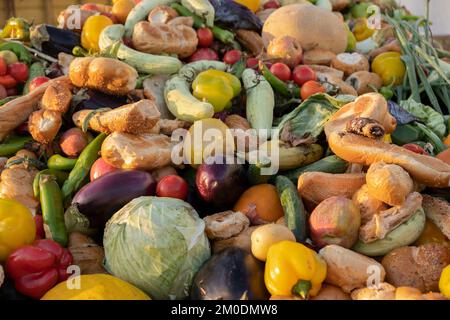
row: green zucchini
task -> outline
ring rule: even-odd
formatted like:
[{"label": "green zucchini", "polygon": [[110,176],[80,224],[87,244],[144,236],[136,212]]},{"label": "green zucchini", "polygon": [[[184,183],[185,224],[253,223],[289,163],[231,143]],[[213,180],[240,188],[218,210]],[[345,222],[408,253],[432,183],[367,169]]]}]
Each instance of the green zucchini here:
[{"label": "green zucchini", "polygon": [[268,158],[255,164],[250,164],[247,171],[247,178],[250,184],[252,185],[263,184],[268,182],[273,176],[271,175],[265,175],[261,174],[261,169],[264,168],[269,168],[271,163],[269,159]]},{"label": "green zucchini", "polygon": [[246,106],[247,119],[253,129],[259,130],[264,129],[269,131],[272,127],[275,102],[274,97],[274,92],[268,81],[261,75],[252,69],[245,69],[242,75],[242,78],[247,95]]},{"label": "green zucchini", "polygon": [[396,144],[401,146],[416,141],[421,140],[422,133],[419,129],[410,124],[405,124],[407,125],[398,125],[394,132],[391,135],[392,142]]},{"label": "green zucchini", "polygon": [[313,172],[336,173],[343,173],[347,170],[348,166],[348,162],[334,155],[323,158],[308,165],[295,169],[283,172],[283,175],[290,179],[294,184],[296,184],[300,175],[305,172]]},{"label": "green zucchini", "polygon": [[207,27],[213,28],[214,24],[215,10],[211,3],[207,0],[181,0],[181,4],[189,10],[197,15],[201,17],[204,17]]},{"label": "green zucchini", "polygon": [[64,215],[64,210],[62,194],[55,177],[51,175],[44,175],[40,175],[39,185],[40,193],[40,201],[44,223],[47,227],[52,239],[64,247],[67,245],[68,240],[68,236],[65,224]]},{"label": "green zucchini", "polygon": [[32,80],[38,77],[45,76],[45,70],[43,64],[40,62],[36,62],[32,64],[29,69],[29,77],[27,81],[24,86],[23,93],[23,95],[25,95],[29,93],[29,87]]},{"label": "green zucchini", "polygon": [[277,189],[283,209],[284,213],[285,223],[288,228],[292,231],[295,236],[296,240],[299,242],[305,241],[307,237],[307,215],[303,204],[293,183],[287,177],[281,176],[277,176],[275,180],[276,185]]},{"label": "green zucchini", "polygon": [[102,52],[105,52],[109,50],[114,51],[114,55],[120,60],[135,68],[140,73],[156,75],[161,74],[175,74],[182,66],[182,62],[177,58],[168,56],[154,55],[137,51],[126,46],[122,41],[125,30],[124,25],[116,24],[107,27],[100,33],[99,46]]}]

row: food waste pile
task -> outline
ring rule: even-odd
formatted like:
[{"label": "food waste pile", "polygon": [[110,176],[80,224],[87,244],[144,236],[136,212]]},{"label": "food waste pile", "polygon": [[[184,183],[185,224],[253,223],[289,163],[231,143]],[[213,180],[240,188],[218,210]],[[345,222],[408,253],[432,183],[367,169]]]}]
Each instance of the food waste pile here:
[{"label": "food waste pile", "polygon": [[224,300],[439,300],[450,299],[450,53],[434,40],[427,17],[415,16],[392,0],[359,1],[355,0],[117,0],[108,5],[92,3],[70,6],[58,15],[58,25],[35,24],[20,17],[10,17],[0,32],[0,299],[87,300],[157,300],[161,299]]}]

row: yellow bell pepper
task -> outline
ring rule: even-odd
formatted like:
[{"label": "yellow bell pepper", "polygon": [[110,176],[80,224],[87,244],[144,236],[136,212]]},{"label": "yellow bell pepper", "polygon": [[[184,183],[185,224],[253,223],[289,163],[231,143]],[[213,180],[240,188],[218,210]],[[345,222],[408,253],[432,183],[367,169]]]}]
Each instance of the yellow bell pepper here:
[{"label": "yellow bell pepper", "polygon": [[383,138],[384,143],[385,142],[392,143],[392,139],[390,134],[385,134]]},{"label": "yellow bell pepper", "polygon": [[450,299],[450,265],[447,265],[443,270],[440,277],[439,284],[439,289],[442,294],[446,297]]},{"label": "yellow bell pepper", "polygon": [[0,199],[0,262],[4,262],[12,251],[26,244],[30,244],[34,241],[36,232],[34,219],[29,209],[17,201],[14,200]]},{"label": "yellow bell pepper", "polygon": [[251,10],[251,11],[255,12],[259,9],[260,5],[260,0],[233,0],[236,2],[245,6]]},{"label": "yellow bell pepper", "polygon": [[83,26],[82,30],[81,39],[81,43],[82,47],[89,51],[94,53],[100,51],[99,44],[99,39],[100,35],[104,28],[113,24],[113,21],[109,18],[103,15],[95,15],[88,18]]},{"label": "yellow bell pepper", "polygon": [[241,90],[241,84],[239,79],[233,75],[219,70],[206,70],[197,75],[192,84],[193,95],[198,99],[206,101],[212,104],[215,112],[219,112],[226,108],[231,106],[231,100],[239,94]]},{"label": "yellow bell pepper", "polygon": [[327,267],[325,261],[314,251],[299,243],[291,241],[281,241],[271,246],[268,251],[265,269],[265,285],[272,296],[281,296],[298,295],[304,298],[317,295],[326,276]]},{"label": "yellow bell pepper", "polygon": [[401,59],[401,54],[398,52],[386,52],[377,56],[373,61],[371,67],[373,72],[377,74],[382,78],[384,86],[394,85],[398,85],[402,84],[406,71],[405,65]]},{"label": "yellow bell pepper", "polygon": [[357,41],[362,41],[367,39],[371,37],[375,32],[375,30],[369,28],[367,23],[367,19],[363,18],[359,19],[357,19],[353,27],[353,33]]}]

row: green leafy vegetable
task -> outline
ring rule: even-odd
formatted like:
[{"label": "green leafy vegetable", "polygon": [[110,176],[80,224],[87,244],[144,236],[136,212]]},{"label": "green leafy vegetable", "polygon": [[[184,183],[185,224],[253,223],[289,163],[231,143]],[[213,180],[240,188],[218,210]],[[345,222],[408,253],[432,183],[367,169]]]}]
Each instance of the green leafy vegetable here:
[{"label": "green leafy vegetable", "polygon": [[210,248],[208,240],[204,232],[205,224],[191,205],[179,199],[154,197],[141,197],[133,200],[113,215],[106,226],[103,240],[106,260],[105,266],[109,272],[118,277],[135,285],[155,299],[182,299],[188,296],[193,277],[201,266],[210,256]]},{"label": "green leafy vegetable", "polygon": [[446,127],[444,117],[439,113],[432,108],[416,101],[412,99],[408,99],[400,102],[400,106],[426,124],[426,126],[430,128],[435,134],[441,138],[443,138],[446,132]]}]

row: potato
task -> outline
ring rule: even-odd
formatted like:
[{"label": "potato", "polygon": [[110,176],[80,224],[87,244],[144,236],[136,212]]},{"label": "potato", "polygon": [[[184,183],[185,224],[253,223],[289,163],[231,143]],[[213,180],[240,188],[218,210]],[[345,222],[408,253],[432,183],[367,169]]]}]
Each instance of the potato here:
[{"label": "potato", "polygon": [[251,250],[253,255],[258,259],[262,261],[266,261],[267,255],[268,250],[270,246],[278,242],[286,240],[295,242],[296,240],[294,235],[287,227],[280,224],[267,224],[257,228],[252,234],[251,237]]},{"label": "potato", "polygon": [[286,35],[293,37],[298,40],[303,50],[306,51],[316,48],[324,49],[332,51],[337,54],[344,52],[347,46],[347,30],[344,23],[334,14],[322,8],[308,4],[294,4],[281,7],[268,17],[263,26],[262,35],[264,43],[266,47],[273,38]]},{"label": "potato", "polygon": [[311,300],[351,300],[350,296],[346,293],[340,288],[332,285],[328,285],[324,284],[316,297],[311,298]]},{"label": "potato", "polygon": [[72,128],[63,133],[60,139],[60,146],[62,150],[67,156],[72,157],[77,157],[88,144],[88,138],[86,134],[82,130],[78,128]]},{"label": "potato", "polygon": [[242,249],[250,253],[251,253],[251,234],[260,226],[254,226],[246,229],[242,232],[236,236],[228,239],[217,241],[212,242],[212,250],[213,254],[219,253],[225,249],[231,247],[237,247]]}]

